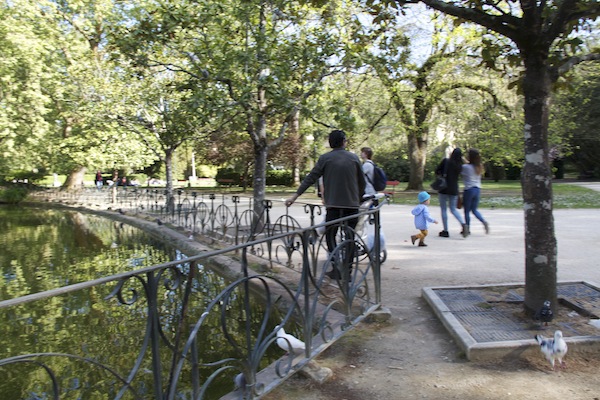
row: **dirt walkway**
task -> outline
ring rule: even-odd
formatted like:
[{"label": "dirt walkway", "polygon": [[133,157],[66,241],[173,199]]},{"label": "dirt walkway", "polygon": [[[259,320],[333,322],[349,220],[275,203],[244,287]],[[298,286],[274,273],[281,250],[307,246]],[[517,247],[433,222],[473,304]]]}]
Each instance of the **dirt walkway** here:
[{"label": "dirt walkway", "polygon": [[[320,356],[317,362],[334,370],[334,378],[320,386],[297,375],[263,398],[270,400],[301,400],[450,399],[474,400],[489,399],[552,399],[587,400],[600,399],[599,361],[597,355],[568,353],[566,369],[553,372],[542,356],[500,359],[485,363],[467,361],[461,351],[421,297],[421,287],[430,286],[524,282],[524,257],[523,216],[519,210],[481,210],[492,226],[490,235],[485,235],[482,227],[472,226],[473,235],[466,239],[460,238],[458,223],[450,220],[450,239],[437,237],[438,226],[434,226],[426,248],[413,247],[408,239],[414,230],[410,216],[410,206],[391,206],[384,208],[382,217],[389,255],[384,267],[383,296],[385,305],[391,310],[392,318],[387,324],[361,324]],[[555,214],[556,235],[558,242],[558,280],[600,282],[600,270],[596,261],[600,258],[600,232],[592,227],[600,226],[600,210],[557,210]],[[439,211],[434,208],[431,214],[438,215]]]}]

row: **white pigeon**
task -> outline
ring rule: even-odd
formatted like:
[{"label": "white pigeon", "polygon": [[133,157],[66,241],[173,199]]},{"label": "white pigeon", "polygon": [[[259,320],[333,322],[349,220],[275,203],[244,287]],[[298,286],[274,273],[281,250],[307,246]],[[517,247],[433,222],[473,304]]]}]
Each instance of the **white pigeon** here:
[{"label": "white pigeon", "polygon": [[244,374],[242,373],[238,373],[234,378],[235,389],[245,389],[246,384],[246,380]]},{"label": "white pigeon", "polygon": [[294,354],[299,354],[305,350],[305,343],[292,335],[286,333],[283,327],[278,325],[275,329],[276,329],[277,338],[276,342],[279,347],[287,352],[290,352]]},{"label": "white pigeon", "polygon": [[560,330],[556,330],[554,334],[554,338],[546,338],[541,335],[536,335],[535,338],[539,345],[541,350],[545,357],[551,364],[553,371],[555,368],[555,361],[556,359],[561,367],[565,365],[563,359],[567,353],[568,348],[566,342],[564,341],[562,332]]}]

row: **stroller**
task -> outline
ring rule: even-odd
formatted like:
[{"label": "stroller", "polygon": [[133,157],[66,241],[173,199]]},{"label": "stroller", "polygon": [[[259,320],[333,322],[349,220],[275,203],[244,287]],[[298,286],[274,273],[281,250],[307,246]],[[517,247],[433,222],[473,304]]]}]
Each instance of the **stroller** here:
[{"label": "stroller", "polygon": [[[364,254],[371,253],[371,258],[375,258],[373,253],[375,244],[375,223],[373,214],[369,214],[367,215],[361,215],[355,229],[357,236],[361,238],[362,242],[366,245],[366,250],[359,242],[359,244],[362,249],[358,251]],[[363,196],[363,202],[360,207],[362,210],[374,208],[378,206],[381,199],[388,197],[382,193],[376,193],[378,194]],[[385,243],[385,236],[380,225],[379,239],[380,251],[379,260],[380,264],[383,264],[387,258],[387,253]]]},{"label": "stroller", "polygon": [[[367,254],[373,252],[375,243],[375,224],[373,214],[368,214],[359,216],[357,224],[355,228],[358,253],[362,260],[367,257]],[[360,206],[361,211],[376,207],[378,206],[381,199],[389,197],[381,192],[376,194],[363,196],[363,202]],[[382,230],[380,228],[380,265],[387,259],[387,253],[385,245],[385,237]],[[325,235],[325,226],[321,226],[316,229],[316,233],[319,235]],[[343,241],[340,237],[338,241],[339,242]],[[325,215],[323,218],[323,222],[325,222]],[[341,236],[341,231],[337,234]],[[373,253],[370,258],[374,258]]]}]

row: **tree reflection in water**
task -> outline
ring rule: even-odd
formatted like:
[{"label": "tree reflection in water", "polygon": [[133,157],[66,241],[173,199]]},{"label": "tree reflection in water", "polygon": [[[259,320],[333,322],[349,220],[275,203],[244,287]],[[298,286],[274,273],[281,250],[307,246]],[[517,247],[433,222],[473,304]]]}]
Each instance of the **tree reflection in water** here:
[{"label": "tree reflection in water", "polygon": [[[39,360],[60,377],[61,398],[112,399],[119,396],[123,382],[101,366],[108,366],[121,376],[126,377],[137,358],[140,364],[135,392],[124,390],[121,398],[154,398],[151,356],[140,353],[147,330],[147,300],[143,295],[145,283],[133,278],[127,282],[123,293],[132,296],[130,305],[122,305],[109,296],[115,284],[96,286],[92,288],[0,310],[0,359],[22,354],[43,353],[59,353],[73,355],[68,357],[49,357]],[[182,253],[138,229],[112,220],[71,211],[2,206],[0,210],[0,265],[3,278],[0,282],[0,301],[56,288],[184,258]],[[50,375],[36,363],[24,362],[0,367],[0,392],[5,399],[47,398],[52,391]],[[198,265],[188,314],[194,322],[228,283],[211,270]],[[165,288],[158,293],[162,343],[173,343],[181,302],[181,292],[165,290],[174,278],[165,270],[161,279]],[[208,358],[199,362],[209,362],[225,358],[222,331],[203,332],[199,353]],[[231,390],[231,383],[235,374],[232,369],[232,375],[223,374],[209,398],[217,397]],[[161,350],[161,364],[167,367],[171,362],[172,353]],[[185,276],[189,271],[189,265],[183,263],[178,267]],[[163,368],[163,381],[168,382],[169,368]],[[265,357],[265,364],[278,357],[278,353]],[[133,300],[135,292],[141,298]]]}]

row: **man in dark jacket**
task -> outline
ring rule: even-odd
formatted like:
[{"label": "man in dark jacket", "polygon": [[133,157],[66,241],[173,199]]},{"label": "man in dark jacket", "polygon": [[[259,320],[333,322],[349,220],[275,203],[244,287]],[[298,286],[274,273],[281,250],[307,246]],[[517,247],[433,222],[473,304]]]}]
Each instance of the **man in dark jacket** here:
[{"label": "man in dark jacket", "polygon": [[[347,140],[344,130],[333,130],[329,136],[329,144],[333,150],[320,156],[315,166],[304,179],[295,194],[285,201],[286,207],[292,205],[300,195],[317,182],[322,175],[324,189],[323,198],[326,209],[326,222],[352,215],[357,214],[366,185],[361,163],[357,155],[345,150]],[[326,231],[327,248],[331,253],[336,246],[335,237],[339,227],[335,226]],[[357,225],[357,217],[348,221],[348,225],[353,228]],[[339,277],[334,270],[330,277]]]}]

